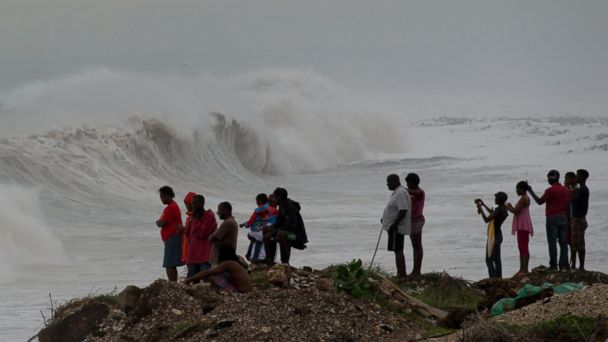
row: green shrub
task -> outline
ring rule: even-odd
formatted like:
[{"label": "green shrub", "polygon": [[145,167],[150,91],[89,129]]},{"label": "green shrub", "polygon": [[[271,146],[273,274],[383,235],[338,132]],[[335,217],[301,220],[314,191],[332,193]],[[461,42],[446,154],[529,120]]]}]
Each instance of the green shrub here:
[{"label": "green shrub", "polygon": [[350,262],[349,264],[337,266],[334,281],[334,286],[337,292],[345,292],[355,298],[361,298],[371,287],[367,277],[366,273],[362,267],[362,263],[361,258]]}]

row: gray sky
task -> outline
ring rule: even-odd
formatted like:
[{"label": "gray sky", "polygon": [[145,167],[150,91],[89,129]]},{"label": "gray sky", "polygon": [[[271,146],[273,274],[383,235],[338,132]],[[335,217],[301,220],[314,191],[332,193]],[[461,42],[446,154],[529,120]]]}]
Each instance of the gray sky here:
[{"label": "gray sky", "polygon": [[55,1],[1,0],[0,8],[0,92],[28,80],[55,77],[94,66],[158,73],[178,73],[181,65],[189,64],[193,73],[204,72],[219,76],[274,67],[312,69],[351,88],[377,94],[387,94],[402,100],[411,110],[439,114],[492,111],[515,114],[561,114],[566,113],[608,115],[608,1],[533,1],[463,1],[381,1],[331,1],[327,0],[285,1],[139,1]]}]

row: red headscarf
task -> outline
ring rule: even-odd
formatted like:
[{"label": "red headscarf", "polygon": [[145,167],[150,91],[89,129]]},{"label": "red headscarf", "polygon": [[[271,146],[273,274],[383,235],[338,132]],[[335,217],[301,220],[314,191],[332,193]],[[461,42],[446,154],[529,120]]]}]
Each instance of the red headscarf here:
[{"label": "red headscarf", "polygon": [[[187,231],[183,231],[185,232],[182,235],[182,254],[181,256],[183,261],[187,263],[187,256],[188,242]],[[193,198],[197,195],[193,192],[189,192],[185,197],[184,199],[184,203],[189,206],[193,203]],[[191,219],[192,211],[188,211],[187,214],[186,224],[186,228],[188,228],[190,219]]]},{"label": "red headscarf", "polygon": [[191,205],[194,197],[197,194],[193,192],[189,192],[185,197],[184,199],[184,203],[188,205]]}]

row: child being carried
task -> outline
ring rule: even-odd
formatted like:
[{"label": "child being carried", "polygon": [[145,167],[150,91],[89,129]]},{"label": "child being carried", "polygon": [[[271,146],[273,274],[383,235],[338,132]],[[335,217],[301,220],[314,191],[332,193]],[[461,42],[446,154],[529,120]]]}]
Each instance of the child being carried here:
[{"label": "child being carried", "polygon": [[271,225],[275,223],[278,214],[277,209],[268,203],[268,196],[263,193],[256,195],[256,203],[258,207],[256,208],[247,222],[241,224],[240,227],[246,227],[251,229],[247,236],[250,241],[251,241],[246,255],[247,260],[254,262],[260,261],[266,258],[264,247],[262,227]]}]

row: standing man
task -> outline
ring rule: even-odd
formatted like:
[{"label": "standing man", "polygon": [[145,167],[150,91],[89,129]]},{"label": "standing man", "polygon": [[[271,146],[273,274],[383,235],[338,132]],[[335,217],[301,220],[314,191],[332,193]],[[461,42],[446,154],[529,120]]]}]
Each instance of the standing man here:
[{"label": "standing man", "polygon": [[425,223],[425,219],[423,214],[423,210],[425,201],[425,193],[423,189],[419,187],[420,179],[416,173],[409,173],[405,179],[407,186],[407,190],[411,198],[411,229],[410,238],[413,250],[413,260],[414,264],[412,272],[409,276],[416,277],[420,276],[423,256],[423,249],[421,236],[423,227]]},{"label": "standing man", "polygon": [[588,209],[589,195],[589,191],[586,185],[586,181],[589,176],[588,170],[582,169],[578,169],[576,175],[576,180],[579,186],[573,193],[572,206],[572,252],[571,250],[572,258],[572,267],[575,268],[576,264],[577,254],[579,261],[579,269],[584,271],[585,253],[585,231],[588,226],[586,219]]},{"label": "standing man", "polygon": [[400,183],[399,175],[392,174],[387,177],[387,188],[392,191],[387,204],[384,210],[381,222],[383,229],[388,232],[388,251],[393,251],[395,255],[395,260],[397,271],[397,276],[403,280],[406,276],[406,265],[404,253],[404,236],[410,234],[411,224],[411,203],[410,196],[406,189]]},{"label": "standing man", "polygon": [[[568,224],[567,227],[567,242],[570,249],[570,267],[573,267],[574,260],[573,258],[574,256],[572,252],[573,248],[572,241],[572,203],[571,201],[567,216],[567,220]],[[573,194],[576,190],[577,183],[576,180],[576,174],[570,171],[565,173],[564,178],[564,186],[570,191],[571,197],[570,197],[572,202]]]},{"label": "standing man", "polygon": [[546,204],[545,208],[546,216],[546,230],[550,260],[550,269],[556,270],[558,265],[557,258],[557,249],[556,242],[559,241],[560,248],[559,265],[560,269],[569,269],[567,234],[567,223],[568,225],[567,215],[569,210],[571,194],[569,190],[559,183],[559,172],[556,170],[550,170],[547,175],[547,179],[550,186],[540,198],[536,195],[531,186],[528,186],[528,191],[538,205]]},{"label": "standing man", "polygon": [[169,281],[177,281],[177,267],[183,265],[182,256],[182,224],[181,213],[178,205],[173,199],[175,196],[173,189],[168,186],[164,186],[159,189],[160,200],[166,206],[156,224],[160,229],[161,238],[164,243],[164,249],[163,266],[166,270],[166,273]]},{"label": "standing man", "polygon": [[236,251],[238,235],[238,224],[232,215],[232,205],[228,202],[221,202],[218,206],[217,214],[222,221],[223,221],[215,232],[209,236],[209,239],[212,243],[212,250],[211,263],[216,266],[219,262],[219,253],[221,245],[227,245]]}]

